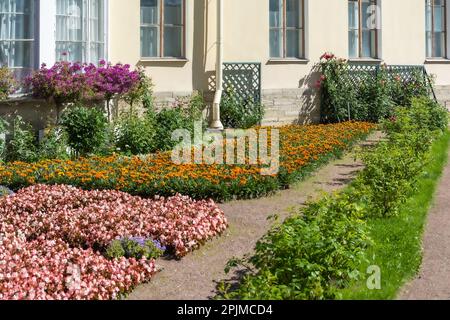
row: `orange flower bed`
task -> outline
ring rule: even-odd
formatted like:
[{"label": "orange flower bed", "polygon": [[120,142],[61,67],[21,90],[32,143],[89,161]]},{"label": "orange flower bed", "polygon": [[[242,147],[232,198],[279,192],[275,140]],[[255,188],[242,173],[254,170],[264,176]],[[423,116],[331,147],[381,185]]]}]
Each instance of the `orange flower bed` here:
[{"label": "orange flower bed", "polygon": [[69,161],[47,160],[32,164],[18,162],[0,166],[0,185],[8,186],[15,190],[35,184],[68,184],[88,190],[96,189],[119,190],[141,196],[171,196],[179,193],[198,199],[212,198],[219,201],[224,201],[236,198],[247,198],[260,197],[284,187],[301,178],[315,168],[349,147],[352,143],[365,137],[376,127],[372,124],[361,122],[349,122],[340,124],[301,126],[293,125],[280,128],[280,169],[278,174],[269,176],[261,175],[261,165],[221,165],[189,164],[177,165],[172,162],[171,153],[162,153],[145,158],[116,156],[84,158]]}]

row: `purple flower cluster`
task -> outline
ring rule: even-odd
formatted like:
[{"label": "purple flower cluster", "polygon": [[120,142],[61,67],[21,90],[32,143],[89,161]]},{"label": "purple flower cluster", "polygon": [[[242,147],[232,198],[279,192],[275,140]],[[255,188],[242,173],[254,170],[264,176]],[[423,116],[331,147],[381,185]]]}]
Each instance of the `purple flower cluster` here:
[{"label": "purple flower cluster", "polygon": [[125,239],[121,239],[122,241],[124,240],[128,240],[132,241],[136,243],[142,247],[145,247],[147,242],[152,241],[155,246],[157,249],[163,252],[167,251],[167,247],[163,246],[159,241],[151,239],[152,238],[138,237],[132,237],[130,238]]},{"label": "purple flower cluster", "polygon": [[128,64],[119,64],[113,65],[102,60],[98,67],[92,64],[85,66],[84,70],[87,80],[87,85],[96,99],[97,98],[108,100],[112,99],[114,96],[126,94],[139,84],[140,79],[141,79],[139,71],[131,71],[131,66]]},{"label": "purple flower cluster", "polygon": [[35,98],[52,99],[58,104],[78,102],[84,99],[109,100],[118,95],[126,94],[138,85],[140,80],[140,75],[139,71],[132,71],[130,65],[118,64],[114,65],[105,61],[101,61],[98,67],[93,64],[85,64],[62,61],[49,68],[44,63],[40,69],[31,76],[26,78],[25,85],[32,93]]}]

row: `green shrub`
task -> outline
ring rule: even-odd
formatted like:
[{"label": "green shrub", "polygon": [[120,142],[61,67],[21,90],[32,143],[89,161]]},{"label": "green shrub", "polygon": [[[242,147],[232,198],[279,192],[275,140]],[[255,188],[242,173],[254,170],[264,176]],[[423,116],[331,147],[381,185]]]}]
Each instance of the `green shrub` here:
[{"label": "green shrub", "polygon": [[[195,93],[187,100],[180,99],[178,102],[176,107],[162,110],[158,113],[154,114],[155,120],[157,124],[156,128],[155,145],[155,151],[165,151],[173,149],[179,142],[172,141],[172,135],[175,130],[184,129],[189,130],[192,134],[194,131],[194,126],[196,121],[202,121],[203,112],[205,107],[205,105],[202,94]],[[203,129],[206,128],[204,121],[203,123]]]},{"label": "green shrub", "polygon": [[228,91],[223,94],[221,105],[221,119],[225,128],[246,129],[259,125],[260,125],[264,117],[264,108],[261,104],[251,101],[241,101],[232,91]]},{"label": "green shrub", "polygon": [[317,86],[321,88],[321,117],[323,123],[338,122],[352,120],[377,122],[391,116],[394,106],[410,106],[412,101],[415,97],[428,96],[429,84],[422,71],[412,71],[407,80],[403,79],[400,74],[395,74],[395,70],[391,70],[385,65],[370,70],[354,69],[347,60],[337,58],[331,54],[326,54],[321,58],[320,69],[322,74]]},{"label": "green shrub", "polygon": [[76,107],[68,109],[63,116],[61,123],[67,133],[69,146],[73,148],[77,156],[85,156],[96,152],[105,143],[107,124],[107,119],[101,111],[95,108],[89,108],[81,106],[76,106]]},{"label": "green shrub", "polygon": [[317,299],[326,299],[335,298],[335,290],[344,286],[351,280],[358,277],[357,266],[363,254],[364,250],[370,243],[364,223],[361,219],[363,210],[348,194],[344,193],[334,196],[325,198],[317,203],[313,203],[302,210],[300,214],[287,219],[283,224],[274,228],[257,244],[255,255],[242,261],[235,260],[230,262],[227,268],[245,266],[250,272],[237,290],[229,292],[222,292],[226,299],[286,300]]},{"label": "green shrub", "polygon": [[67,136],[66,132],[60,127],[55,127],[47,130],[47,132],[42,140],[39,144],[38,152],[38,156],[40,160],[49,159],[67,159],[70,155],[68,150],[69,148]]},{"label": "green shrub", "polygon": [[366,214],[369,216],[382,217],[386,217],[396,215],[400,207],[409,196],[414,189],[417,181],[425,165],[424,155],[419,155],[413,147],[407,143],[395,143],[383,142],[373,150],[370,150],[363,155],[363,160],[366,167],[359,175],[356,184],[362,193],[361,198],[365,198],[368,202],[369,208]]},{"label": "green shrub", "polygon": [[12,138],[8,141],[6,149],[6,160],[10,162],[17,161],[28,162],[32,162],[36,161],[38,157],[37,153],[36,142],[36,136],[31,126],[23,121],[22,117],[18,116],[13,120],[12,133]]},{"label": "green shrub", "polygon": [[449,121],[448,111],[438,103],[426,96],[416,98],[412,99],[411,106],[411,117],[413,122],[421,129],[425,129],[431,131],[439,131],[443,132],[448,129]]},{"label": "green shrub", "polygon": [[137,113],[132,111],[132,110],[121,115],[115,126],[115,145],[120,152],[131,155],[147,154],[152,152],[154,149],[156,128],[154,118],[152,115],[146,114],[142,117],[139,117]]},{"label": "green shrub", "polygon": [[124,257],[128,259],[133,258],[140,260],[144,258],[147,259],[156,259],[160,257],[164,254],[165,248],[161,247],[158,243],[148,239],[132,238],[130,239],[114,240],[106,250],[106,256],[110,259],[118,259]]},{"label": "green shrub", "polygon": [[167,151],[173,149],[178,143],[172,140],[172,134],[175,130],[182,129],[186,129],[191,130],[192,125],[188,119],[185,115],[182,109],[177,107],[178,108],[166,109],[162,110],[156,114],[156,121],[157,125],[156,128],[155,147],[155,151]]},{"label": "green shrub", "polygon": [[409,79],[405,80],[402,79],[400,74],[396,75],[392,75],[388,83],[391,97],[393,101],[396,106],[410,106],[414,98],[422,96],[429,96],[429,84],[424,76],[423,71],[412,71],[409,77]]}]

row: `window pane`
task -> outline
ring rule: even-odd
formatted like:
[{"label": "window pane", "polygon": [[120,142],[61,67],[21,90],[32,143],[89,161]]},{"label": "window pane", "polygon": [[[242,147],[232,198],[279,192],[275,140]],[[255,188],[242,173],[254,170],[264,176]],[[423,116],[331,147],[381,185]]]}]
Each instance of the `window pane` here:
[{"label": "window pane", "polygon": [[164,31],[164,56],[167,57],[181,57],[182,55],[182,32],[183,28],[181,27],[173,27],[165,26]]},{"label": "window pane", "polygon": [[141,24],[159,24],[159,1],[157,0],[141,0]]},{"label": "window pane", "polygon": [[444,57],[446,56],[445,51],[445,33],[441,32],[435,32],[434,35],[434,57]]},{"label": "window pane", "polygon": [[445,11],[444,13],[444,8],[440,6],[436,6],[434,9],[434,30],[435,32],[439,32],[444,31],[445,19],[445,15],[444,17]]},{"label": "window pane", "polygon": [[32,70],[34,65],[34,1],[30,0],[0,0],[0,63],[9,67],[14,68],[15,75],[19,79],[29,74]]},{"label": "window pane", "polygon": [[83,48],[86,37],[85,32],[86,34],[86,0],[57,0],[56,3],[57,7],[56,16],[56,60],[78,61],[81,62],[86,60],[86,56],[83,51]]},{"label": "window pane", "polygon": [[349,28],[352,29],[359,29],[359,9],[358,2],[354,1],[349,1]]},{"label": "window pane", "polygon": [[[432,9],[431,5],[426,5],[426,31],[432,31]],[[431,0],[426,0],[429,1],[431,4]]]},{"label": "window pane", "polygon": [[299,58],[300,56],[300,30],[287,30],[286,39],[286,56],[289,58]]},{"label": "window pane", "polygon": [[427,31],[426,34],[426,51],[427,57],[431,57],[433,56],[432,47],[432,33],[429,31]]},{"label": "window pane", "polygon": [[164,3],[164,24],[177,25],[182,25],[183,21],[183,15],[182,0],[165,0]]},{"label": "window pane", "polygon": [[147,27],[143,26],[142,28],[141,26],[141,56],[144,57],[157,57],[159,54],[159,28],[157,27]]},{"label": "window pane", "polygon": [[376,31],[374,30],[363,30],[362,35],[362,57],[367,57],[376,58]]},{"label": "window pane", "polygon": [[300,26],[300,0],[286,0],[286,25],[289,29],[289,27],[299,28]]},{"label": "window pane", "polygon": [[349,30],[349,54],[350,58],[354,58],[358,57],[359,53],[358,45],[359,41],[359,34],[357,30],[355,31],[351,30],[350,32]]},{"label": "window pane", "polygon": [[270,0],[270,27],[274,28],[278,28],[283,26],[282,19],[283,15],[282,14],[283,10],[282,9],[282,0]]},{"label": "window pane", "polygon": [[270,57],[276,58],[280,58],[283,57],[282,50],[282,30],[280,29],[273,29],[271,30],[270,31]]}]

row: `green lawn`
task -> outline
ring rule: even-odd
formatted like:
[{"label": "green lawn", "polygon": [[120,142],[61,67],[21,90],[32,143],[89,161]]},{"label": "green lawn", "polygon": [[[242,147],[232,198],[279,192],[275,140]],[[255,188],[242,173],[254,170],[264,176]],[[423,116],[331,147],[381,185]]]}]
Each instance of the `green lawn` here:
[{"label": "green lawn", "polygon": [[361,266],[361,270],[365,275],[369,266],[377,266],[381,268],[381,279],[382,286],[381,290],[368,290],[366,283],[366,279],[359,281],[348,288],[340,291],[343,299],[371,300],[373,299],[382,300],[394,299],[403,285],[414,278],[418,273],[422,260],[422,241],[424,228],[429,210],[432,204],[438,183],[447,162],[450,140],[450,132],[448,132],[434,143],[432,150],[433,157],[431,162],[427,167],[426,173],[419,183],[417,191],[403,207],[399,216],[386,219],[368,219],[368,224],[374,244],[367,252],[366,257],[367,261]]}]

